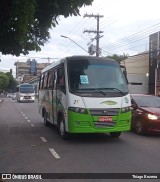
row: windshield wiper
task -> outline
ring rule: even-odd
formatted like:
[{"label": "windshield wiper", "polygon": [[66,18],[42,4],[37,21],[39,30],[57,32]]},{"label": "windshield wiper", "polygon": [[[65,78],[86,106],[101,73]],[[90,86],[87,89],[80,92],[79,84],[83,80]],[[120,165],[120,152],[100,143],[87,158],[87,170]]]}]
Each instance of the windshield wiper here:
[{"label": "windshield wiper", "polygon": [[92,91],[100,93],[104,95],[106,95],[106,92],[102,90],[107,90],[105,89],[110,90],[115,90],[117,92],[122,93],[120,94],[125,95],[125,93],[120,90],[116,88],[102,88],[98,89],[92,88],[87,88],[83,89],[75,89],[71,91]]},{"label": "windshield wiper", "polygon": [[116,88],[113,88],[113,90],[117,90],[115,91],[122,93],[120,94],[124,95],[126,94],[122,91]]},{"label": "windshield wiper", "polygon": [[141,105],[138,107],[151,107],[149,106],[143,105],[141,106]]},{"label": "windshield wiper", "polygon": [[104,95],[106,95],[106,92],[103,91],[99,89],[96,89],[93,91],[101,93]]},{"label": "windshield wiper", "polygon": [[116,88],[100,88],[103,89],[114,90],[122,94],[123,95],[124,95],[126,94],[122,91]]}]

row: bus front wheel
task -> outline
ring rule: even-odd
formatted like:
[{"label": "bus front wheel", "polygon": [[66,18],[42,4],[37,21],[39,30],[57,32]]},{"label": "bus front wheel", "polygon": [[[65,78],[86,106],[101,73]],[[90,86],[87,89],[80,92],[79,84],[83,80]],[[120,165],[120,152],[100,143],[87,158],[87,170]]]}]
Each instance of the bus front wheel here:
[{"label": "bus front wheel", "polygon": [[61,117],[59,125],[59,129],[61,137],[64,139],[68,139],[69,135],[68,131],[67,133],[65,127],[65,123],[63,117]]},{"label": "bus front wheel", "polygon": [[113,137],[119,137],[121,134],[121,132],[110,132],[110,136]]}]

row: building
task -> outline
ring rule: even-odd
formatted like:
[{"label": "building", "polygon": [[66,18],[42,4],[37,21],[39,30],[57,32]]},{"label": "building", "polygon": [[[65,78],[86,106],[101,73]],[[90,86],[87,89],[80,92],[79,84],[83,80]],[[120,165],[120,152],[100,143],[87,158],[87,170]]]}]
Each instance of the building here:
[{"label": "building", "polygon": [[125,66],[127,71],[127,76],[129,84],[128,85],[131,94],[132,93],[139,93],[148,94],[149,92],[149,54],[148,52],[144,52],[133,56],[128,57],[127,59],[121,62],[121,64]]},{"label": "building", "polygon": [[29,59],[25,62],[20,62],[18,61],[13,64],[16,66],[16,77],[18,81],[23,83],[24,82],[28,82],[33,79],[39,76],[42,70],[43,69],[47,66],[51,64],[49,63],[37,63],[37,61],[35,59],[31,60]]},{"label": "building", "polygon": [[131,93],[137,93],[150,94],[160,96],[160,32],[152,33],[149,37],[149,51],[138,54],[137,55],[128,57],[126,60],[122,61],[122,65],[126,66],[128,80],[129,82],[129,89]]}]

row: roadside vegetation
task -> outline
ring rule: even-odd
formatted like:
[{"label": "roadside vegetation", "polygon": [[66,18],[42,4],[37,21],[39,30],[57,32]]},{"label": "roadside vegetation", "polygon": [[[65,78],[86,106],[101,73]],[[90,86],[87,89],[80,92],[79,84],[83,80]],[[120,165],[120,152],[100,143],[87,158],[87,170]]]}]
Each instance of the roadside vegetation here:
[{"label": "roadside vegetation", "polygon": [[5,73],[1,72],[0,73],[0,93],[10,92],[14,92],[16,91],[16,87],[18,83],[17,82],[10,72]]}]

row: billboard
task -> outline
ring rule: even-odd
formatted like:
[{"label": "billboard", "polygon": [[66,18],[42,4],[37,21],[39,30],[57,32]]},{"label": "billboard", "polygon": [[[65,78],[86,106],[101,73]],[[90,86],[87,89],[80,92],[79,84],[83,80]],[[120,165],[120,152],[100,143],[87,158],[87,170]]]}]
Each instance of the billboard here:
[{"label": "billboard", "polygon": [[37,64],[36,60],[32,59],[34,60],[30,61],[30,73],[32,76],[36,76],[37,74],[36,75],[37,71]]}]

